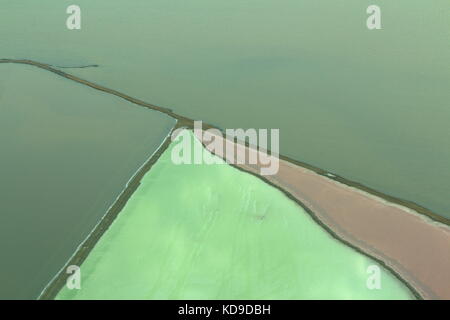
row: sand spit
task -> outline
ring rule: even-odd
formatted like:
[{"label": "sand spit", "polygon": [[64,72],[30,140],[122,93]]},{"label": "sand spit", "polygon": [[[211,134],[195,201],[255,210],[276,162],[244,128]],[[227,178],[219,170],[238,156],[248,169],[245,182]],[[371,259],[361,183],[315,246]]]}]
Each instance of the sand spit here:
[{"label": "sand spit", "polygon": [[[280,159],[279,170],[276,175],[260,177],[286,192],[310,211],[319,222],[341,239],[387,265],[425,299],[450,299],[450,228],[410,209],[387,201],[358,189],[345,185],[330,178],[319,174],[315,172]],[[259,176],[261,164],[235,164],[236,167]],[[236,148],[235,154],[245,154],[247,159],[250,152],[258,152],[241,144],[234,143]],[[232,147],[233,142],[226,140],[222,142],[225,150]],[[211,150],[209,140],[204,144],[207,149]],[[216,150],[215,154],[224,158],[224,154]],[[197,138],[202,138],[197,131]],[[218,140],[224,138],[216,136]]]}]

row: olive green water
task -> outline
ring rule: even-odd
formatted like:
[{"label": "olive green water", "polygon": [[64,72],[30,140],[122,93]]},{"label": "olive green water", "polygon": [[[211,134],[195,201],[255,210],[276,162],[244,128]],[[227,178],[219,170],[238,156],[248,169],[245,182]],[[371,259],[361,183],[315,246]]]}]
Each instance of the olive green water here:
[{"label": "olive green water", "polygon": [[[414,201],[446,217],[450,217],[450,150],[448,146],[450,113],[450,2],[446,0],[245,0],[212,1],[208,0],[130,0],[77,0],[82,10],[82,30],[70,31],[65,28],[66,8],[73,2],[48,0],[34,1],[3,0],[0,10],[0,58],[28,58],[57,65],[99,64],[100,68],[69,70],[80,76],[197,119],[202,119],[224,128],[248,127],[281,129],[281,153],[336,173],[391,195]],[[369,31],[366,27],[366,8],[371,4],[380,5],[382,12],[382,30]]]},{"label": "olive green water", "polygon": [[[328,234],[299,206],[280,191],[268,185],[252,175],[242,172],[226,164],[204,165],[175,165],[171,160],[171,152],[177,142],[173,142],[143,179],[141,185],[81,266],[81,290],[70,290],[66,287],[58,294],[57,299],[407,299],[412,297],[407,288],[383,268],[381,274],[381,290],[370,290],[366,288],[367,267],[377,263],[337,241]],[[201,151],[201,144],[189,133],[184,137],[191,137]]]},{"label": "olive green water", "polygon": [[175,122],[165,115],[138,107],[114,97],[79,85],[42,70],[28,66],[0,64],[0,278],[0,299],[34,299],[67,261],[81,242],[91,231],[123,189],[130,178],[158,147]]}]

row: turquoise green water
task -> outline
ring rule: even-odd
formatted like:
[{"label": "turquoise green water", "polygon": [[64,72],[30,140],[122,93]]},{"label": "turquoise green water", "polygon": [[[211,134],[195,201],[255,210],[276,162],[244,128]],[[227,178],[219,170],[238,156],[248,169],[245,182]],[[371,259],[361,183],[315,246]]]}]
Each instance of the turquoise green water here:
[{"label": "turquoise green water", "polygon": [[367,267],[376,263],[337,241],[316,224],[306,212],[278,190],[266,184],[257,178],[226,165],[174,165],[170,158],[172,145],[144,177],[140,186],[81,266],[81,290],[70,290],[65,287],[58,295],[57,299],[408,299],[412,297],[405,286],[385,270],[381,269],[381,290],[367,290]]},{"label": "turquoise green water", "polygon": [[100,68],[71,70],[76,74],[156,104],[168,107],[193,118],[201,119],[225,128],[248,127],[281,129],[281,153],[309,163],[395,196],[414,201],[450,218],[450,153],[449,142],[450,98],[450,2],[446,0],[376,0],[382,11],[382,30],[370,31],[366,28],[366,8],[375,2],[370,0],[234,0],[221,1],[201,0],[132,0],[77,0],[82,10],[82,30],[70,31],[65,28],[66,8],[74,2],[49,0],[33,1],[3,0],[0,12],[0,57],[29,58],[58,65],[99,64]]},{"label": "turquoise green water", "polygon": [[61,78],[51,73],[28,66],[0,64],[0,254],[0,299],[34,299],[65,263],[111,205],[134,173],[156,149],[174,124],[173,120],[159,113],[135,106],[112,96],[106,95]]}]

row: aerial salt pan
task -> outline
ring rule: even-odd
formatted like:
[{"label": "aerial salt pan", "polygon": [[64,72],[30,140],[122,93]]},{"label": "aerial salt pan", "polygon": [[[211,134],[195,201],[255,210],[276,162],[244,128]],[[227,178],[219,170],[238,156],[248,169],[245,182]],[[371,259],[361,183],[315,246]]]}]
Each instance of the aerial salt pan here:
[{"label": "aerial salt pan", "polygon": [[[382,286],[380,290],[370,290],[367,286],[367,269],[373,266],[378,267],[376,262],[336,240],[317,224],[304,210],[278,190],[250,175],[225,164],[200,165],[192,164],[175,165],[171,159],[172,144],[162,155],[142,180],[140,186],[131,197],[122,211],[104,234],[81,266],[82,281],[80,290],[70,290],[64,285],[56,299],[314,299],[409,299],[413,297],[408,288],[387,271],[381,268]],[[202,146],[191,133],[194,144]]]}]

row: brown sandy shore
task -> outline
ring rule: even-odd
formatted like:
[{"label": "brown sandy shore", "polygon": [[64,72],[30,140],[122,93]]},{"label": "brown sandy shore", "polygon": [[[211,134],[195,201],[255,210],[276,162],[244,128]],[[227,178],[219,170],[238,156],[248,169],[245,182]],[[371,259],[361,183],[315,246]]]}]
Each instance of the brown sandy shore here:
[{"label": "brown sandy shore", "polygon": [[[282,190],[308,210],[323,227],[345,242],[380,261],[406,282],[424,299],[450,299],[450,227],[435,221],[406,207],[389,202],[381,198],[334,180],[308,169],[280,159],[278,173],[270,176],[260,176],[261,163],[248,164],[249,154],[256,153],[255,149],[227,140],[215,135],[213,140],[220,139],[225,148],[214,153],[244,171],[253,173]],[[211,139],[206,139],[197,131],[197,136],[211,152]],[[235,147],[235,156],[227,159],[223,151]],[[246,159],[245,164],[235,164],[238,153]]]},{"label": "brown sandy shore", "polygon": [[[279,189],[306,209],[318,223],[336,238],[372,257],[384,264],[411,287],[415,294],[426,299],[450,299],[450,224],[450,220],[412,202],[396,198],[371,189],[357,183],[338,176],[326,177],[327,171],[288,158],[280,155],[280,171],[274,176],[263,176],[259,174],[260,165],[235,165],[237,168],[253,174]],[[138,187],[140,180],[171,142],[169,138],[158,151],[132,180],[119,199],[105,215],[101,222],[67,264],[81,264],[95,244],[112,222],[133,192]],[[175,128],[184,127],[193,128],[193,120],[175,113],[169,109],[153,105],[120,92],[77,77],[46,64],[24,59],[0,59],[0,63],[9,63],[24,64],[44,69],[57,75],[123,99],[140,106],[167,114],[177,120]],[[40,299],[52,299],[64,284],[67,277],[66,272],[60,272],[41,294]],[[237,145],[240,153],[254,152],[244,146]],[[214,126],[204,124],[205,130]]]}]

